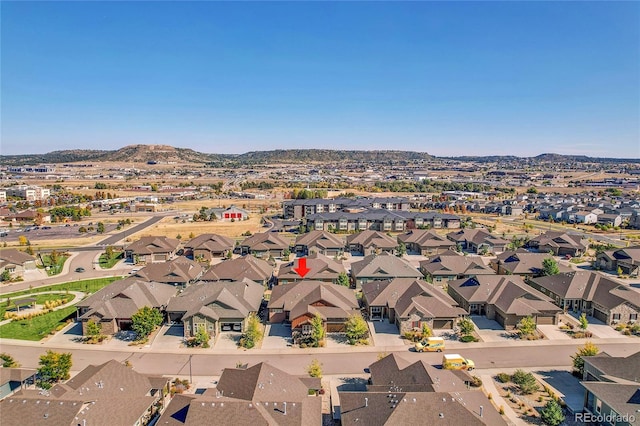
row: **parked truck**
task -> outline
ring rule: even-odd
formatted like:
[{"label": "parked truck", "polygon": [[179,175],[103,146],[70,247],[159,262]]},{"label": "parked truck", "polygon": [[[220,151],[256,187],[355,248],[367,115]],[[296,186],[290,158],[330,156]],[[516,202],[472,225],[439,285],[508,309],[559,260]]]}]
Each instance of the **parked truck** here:
[{"label": "parked truck", "polygon": [[443,369],[456,370],[465,370],[472,371],[475,367],[475,363],[471,359],[467,359],[458,354],[443,354],[442,365]]},{"label": "parked truck", "polygon": [[425,339],[424,338],[421,342],[417,342],[414,346],[415,352],[434,352],[432,351],[441,352],[445,349],[445,340],[441,337],[429,337]]}]

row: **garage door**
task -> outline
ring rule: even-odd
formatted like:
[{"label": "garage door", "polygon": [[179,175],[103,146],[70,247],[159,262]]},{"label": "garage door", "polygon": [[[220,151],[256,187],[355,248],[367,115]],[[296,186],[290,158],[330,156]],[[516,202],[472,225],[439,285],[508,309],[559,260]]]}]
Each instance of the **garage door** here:
[{"label": "garage door", "polygon": [[554,323],[554,317],[552,316],[538,316],[537,319],[537,325],[553,325]]},{"label": "garage door", "polygon": [[601,311],[597,309],[594,309],[593,316],[597,319],[606,323],[608,322],[608,315],[604,312]]},{"label": "garage door", "polygon": [[230,331],[241,332],[242,330],[242,323],[238,322],[230,322],[226,323],[221,323],[221,331]]},{"label": "garage door", "polygon": [[327,332],[343,332],[345,331],[345,327],[344,323],[327,323]]},{"label": "garage door", "polygon": [[433,323],[433,328],[436,329],[452,329],[453,327],[453,321],[451,320],[446,320],[442,319],[444,320],[434,320]]}]

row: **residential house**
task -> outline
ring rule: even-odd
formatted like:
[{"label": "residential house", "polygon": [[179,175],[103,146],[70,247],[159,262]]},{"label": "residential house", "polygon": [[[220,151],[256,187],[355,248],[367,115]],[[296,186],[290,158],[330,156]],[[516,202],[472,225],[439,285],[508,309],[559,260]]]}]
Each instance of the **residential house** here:
[{"label": "residential house", "polygon": [[240,243],[240,248],[241,254],[250,254],[256,257],[266,259],[270,257],[281,258],[285,251],[289,250],[289,243],[281,236],[277,233],[269,232],[257,233],[247,238]]},{"label": "residential house", "polygon": [[6,248],[1,250],[0,251],[0,274],[6,271],[10,272],[11,278],[23,277],[25,272],[28,271],[36,270],[36,258],[26,253],[13,248]]},{"label": "residential house", "polygon": [[[503,252],[490,261],[490,266],[497,274],[504,275],[518,275],[522,277],[533,277],[542,275],[543,271],[543,263],[545,259],[552,258],[552,255],[545,253],[536,253],[530,252],[524,249],[517,249],[519,250]],[[558,263],[559,272],[568,272],[573,270],[569,267]]]},{"label": "residential house", "polygon": [[460,253],[450,250],[443,253],[428,258],[420,262],[420,270],[428,281],[436,284],[441,283],[445,283],[451,280],[462,278],[472,277],[478,275],[492,275],[496,273],[485,264],[481,257],[471,256],[465,256]]},{"label": "residential house", "polygon": [[476,229],[466,228],[459,231],[448,233],[446,237],[461,247],[462,249],[472,253],[482,253],[484,252],[499,253],[503,252],[507,247],[510,242],[502,238],[493,235],[487,230],[483,228],[474,228]]},{"label": "residential house", "polygon": [[370,320],[377,320],[388,319],[390,323],[396,323],[401,334],[412,329],[420,329],[424,323],[433,329],[452,328],[457,318],[467,313],[459,307],[456,302],[440,288],[430,285],[424,281],[410,278],[396,278],[388,280],[367,282],[362,287],[362,299]]},{"label": "residential house", "polygon": [[201,276],[200,280],[204,282],[225,281],[241,281],[246,278],[259,283],[266,287],[269,285],[273,277],[274,267],[264,260],[256,258],[250,255],[247,255],[242,257],[223,261],[223,262],[213,265]]},{"label": "residential house", "polygon": [[629,227],[633,229],[640,229],[640,209],[634,209],[630,217],[629,222]]},{"label": "residential house", "polygon": [[416,229],[412,229],[403,234],[398,235],[397,239],[398,243],[403,243],[406,247],[408,252],[424,255],[428,255],[437,254],[455,248],[455,243],[448,239],[439,235],[432,230]]},{"label": "residential house", "polygon": [[305,258],[306,267],[310,270],[302,276],[295,270],[299,268],[300,263],[300,259],[295,261],[280,265],[279,271],[276,278],[279,285],[306,280],[313,280],[333,283],[337,283],[340,274],[346,274],[346,270],[341,262],[333,260],[328,257],[318,253],[315,253]]},{"label": "residential house", "polygon": [[215,258],[221,258],[226,256],[229,252],[233,251],[235,245],[235,241],[228,237],[223,236],[216,234],[208,233],[197,236],[184,244],[185,256],[198,261],[209,261]]},{"label": "residential house", "polygon": [[482,425],[501,426],[507,424],[503,418],[485,394],[479,390],[472,389],[459,377],[458,373],[466,376],[466,372],[456,372],[448,370],[437,369],[423,361],[410,363],[393,353],[370,365],[371,379],[366,391],[339,390],[339,413],[334,414],[334,418],[339,417],[342,424],[360,424],[376,426],[389,425],[430,425],[434,424],[451,425]]},{"label": "residential house", "polygon": [[365,283],[370,281],[383,280],[395,278],[408,278],[419,279],[423,278],[422,274],[406,260],[389,254],[375,255],[372,254],[357,262],[352,263],[351,268],[351,277],[352,283],[356,288],[360,288]]},{"label": "residential house", "polygon": [[593,420],[589,424],[604,425],[612,424],[630,426],[640,426],[640,378],[640,351],[625,357],[614,357],[604,352],[595,356],[583,357],[584,363],[584,375],[581,384],[585,389],[584,410],[584,415]]},{"label": "residential house", "polygon": [[353,254],[360,254],[366,256],[372,254],[388,253],[395,254],[398,244],[396,240],[384,233],[377,231],[366,230],[347,236],[346,240],[348,250]]},{"label": "residential house", "polygon": [[127,260],[135,264],[155,263],[168,261],[176,257],[178,251],[182,248],[180,240],[161,236],[145,236],[130,244],[125,249],[125,256]]},{"label": "residential house", "polygon": [[45,424],[58,425],[146,425],[155,420],[162,412],[169,399],[169,379],[157,376],[146,376],[114,360],[99,365],[90,365],[66,382],[57,384],[45,393],[39,390],[22,390],[0,402],[3,424],[14,424],[37,425]]},{"label": "residential house", "polygon": [[142,280],[167,284],[184,287],[197,281],[203,274],[205,270],[199,263],[185,257],[178,257],[164,263],[151,263],[137,271],[132,276]]},{"label": "residential house", "polygon": [[550,297],[560,307],[565,311],[582,312],[594,317],[603,322],[610,325],[618,323],[637,322],[640,311],[640,290],[618,282],[613,279],[591,271],[576,271],[572,272],[535,278],[528,281],[529,285]]},{"label": "residential house", "polygon": [[580,211],[570,212],[566,215],[565,220],[570,223],[577,223],[592,224],[597,223],[598,215],[590,211],[582,210],[578,210]]},{"label": "residential house", "polygon": [[533,317],[537,324],[556,324],[558,314],[563,311],[554,304],[551,298],[525,284],[522,278],[518,276],[488,275],[482,275],[474,277],[450,281],[447,287],[448,294],[469,314],[484,315],[489,319],[495,320],[506,329],[515,327],[519,321],[526,317]]},{"label": "residential house", "polygon": [[254,425],[258,426],[279,425],[285,426],[308,425],[322,425],[322,396],[316,396],[320,379],[296,377],[276,368],[264,361],[249,368],[224,368],[215,388],[207,388],[203,394],[176,394],[156,424],[170,426],[198,426],[214,423],[220,426]]},{"label": "residential house", "polygon": [[262,285],[246,278],[241,281],[202,283],[191,286],[175,297],[170,300],[166,308],[167,316],[170,322],[182,322],[184,326],[184,337],[188,338],[192,336],[202,327],[212,338],[223,332],[229,331],[242,332],[246,329],[247,319],[251,313],[257,313],[261,305],[264,289]]},{"label": "residential house", "polygon": [[619,214],[611,213],[613,214],[602,214],[597,216],[597,223],[601,225],[607,225],[613,227],[619,227],[622,223],[622,216]]},{"label": "residential house", "polygon": [[367,387],[367,391],[388,391],[391,384],[408,392],[446,392],[465,391],[470,389],[466,384],[471,378],[467,372],[459,372],[437,368],[424,360],[410,362],[395,352],[378,360],[369,366],[370,378]]},{"label": "residential house", "polygon": [[316,252],[328,256],[341,256],[344,251],[345,243],[342,238],[335,234],[324,231],[317,231],[313,230],[309,232],[301,235],[296,238],[294,250],[298,256],[304,256]]},{"label": "residential house", "polygon": [[310,320],[317,315],[321,316],[327,332],[336,332],[344,330],[344,323],[350,316],[359,314],[359,305],[353,291],[346,287],[334,284],[317,281],[305,281],[275,286],[272,291],[267,307],[269,312],[269,322],[273,323],[290,322],[292,331],[301,331],[304,335],[311,332]]},{"label": "residential house", "polygon": [[35,381],[37,373],[37,370],[20,368],[0,368],[0,400],[1,400],[11,395],[20,390],[25,389],[32,385],[35,385]]},{"label": "residential house", "polygon": [[170,285],[154,282],[143,281],[133,276],[113,283],[103,288],[76,304],[78,321],[82,322],[83,334],[86,334],[87,321],[92,320],[100,326],[103,334],[111,335],[123,330],[130,330],[132,322],[132,315],[145,306],[156,308],[163,313],[169,301],[176,293],[176,288]]},{"label": "residential house", "polygon": [[609,250],[604,252],[598,253],[596,256],[595,266],[601,269],[609,271],[617,271],[620,267],[620,273],[637,277],[640,272],[640,246],[632,246],[626,248]]},{"label": "residential house", "polygon": [[569,234],[565,232],[555,231],[549,231],[533,238],[527,243],[527,247],[543,253],[547,253],[551,252],[557,256],[570,256],[575,257],[580,256],[586,251],[588,243],[581,235]]}]

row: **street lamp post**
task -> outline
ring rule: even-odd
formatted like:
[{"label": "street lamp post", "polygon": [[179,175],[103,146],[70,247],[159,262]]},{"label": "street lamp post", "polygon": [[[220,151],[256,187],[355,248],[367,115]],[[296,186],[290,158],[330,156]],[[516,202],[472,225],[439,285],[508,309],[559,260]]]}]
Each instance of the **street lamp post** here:
[{"label": "street lamp post", "polygon": [[189,357],[189,369],[190,383],[193,383],[192,374],[192,356],[194,355],[190,354]]}]

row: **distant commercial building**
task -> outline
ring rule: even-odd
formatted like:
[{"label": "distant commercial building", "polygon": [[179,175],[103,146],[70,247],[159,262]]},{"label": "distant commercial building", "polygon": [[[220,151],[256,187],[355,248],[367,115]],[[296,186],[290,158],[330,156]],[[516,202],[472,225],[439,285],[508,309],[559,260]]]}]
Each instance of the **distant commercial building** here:
[{"label": "distant commercial building", "polygon": [[49,189],[36,186],[22,185],[19,185],[6,188],[5,201],[7,196],[16,197],[22,198],[27,201],[33,201],[44,200],[48,198],[51,194]]},{"label": "distant commercial building", "polygon": [[352,209],[378,209],[390,211],[408,211],[410,206],[408,198],[400,197],[386,197],[382,198],[347,198],[325,199],[305,199],[285,201],[283,204],[283,214],[285,219],[290,218],[301,219],[309,215],[321,213],[330,213]]}]

